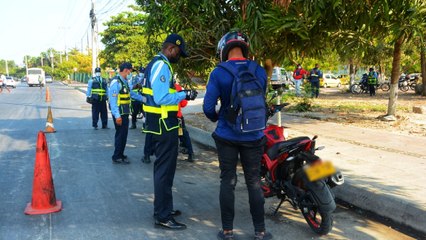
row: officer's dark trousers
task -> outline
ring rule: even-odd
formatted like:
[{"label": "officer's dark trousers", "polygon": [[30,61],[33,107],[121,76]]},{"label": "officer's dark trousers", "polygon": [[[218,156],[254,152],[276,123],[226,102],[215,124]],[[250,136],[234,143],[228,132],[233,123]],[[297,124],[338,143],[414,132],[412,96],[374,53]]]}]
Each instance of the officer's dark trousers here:
[{"label": "officer's dark trousers", "polygon": [[168,221],[171,217],[171,212],[173,209],[173,204],[172,187],[176,168],[178,152],[178,129],[167,131],[164,126],[165,125],[161,123],[162,131],[161,135],[152,134],[152,145],[154,148],[156,159],[154,163],[154,192],[155,196],[154,201],[154,211],[159,221]]},{"label": "officer's dark trousers", "polygon": [[312,81],[311,84],[312,91],[312,95],[310,96],[318,98],[319,94],[319,90],[320,86],[319,83],[320,85],[319,81]]},{"label": "officer's dark trousers", "polygon": [[150,156],[154,154],[154,149],[152,141],[152,135],[154,134],[148,133],[144,133],[146,134],[145,139],[144,152],[144,156]]},{"label": "officer's dark trousers", "polygon": [[92,126],[94,127],[98,127],[99,114],[101,117],[102,127],[106,127],[107,126],[108,118],[107,111],[106,100],[99,101],[97,100],[93,100],[92,105]]},{"label": "officer's dark trousers", "polygon": [[183,147],[187,148],[188,152],[188,154],[193,154],[193,150],[191,140],[189,134],[189,133],[186,128],[184,119],[182,116],[181,121],[182,126],[183,134],[182,136],[179,136],[180,141],[183,143]]},{"label": "officer's dark trousers", "polygon": [[369,84],[368,87],[369,85],[369,90],[370,96],[375,96],[375,86],[377,85],[373,84]]},{"label": "officer's dark trousers", "polygon": [[116,130],[115,135],[115,145],[114,143],[115,148],[114,153],[112,157],[112,159],[116,160],[117,159],[123,158],[125,148],[127,140],[128,131],[129,123],[129,115],[121,115],[122,121],[122,125],[118,126],[115,121],[116,120],[114,116],[113,115],[113,120],[115,127]]},{"label": "officer's dark trousers", "polygon": [[236,170],[239,157],[240,158],[244,173],[245,180],[248,191],[249,199],[250,211],[252,218],[255,231],[265,231],[264,216],[264,198],[260,183],[260,165],[264,147],[264,139],[251,142],[232,142],[221,138],[213,133],[213,138],[215,139],[216,147],[218,151],[219,165],[221,172],[220,176],[221,180],[220,187],[220,202],[222,226],[223,230],[232,230],[235,210],[234,209],[235,196],[234,192],[237,181],[237,177]]},{"label": "officer's dark trousers", "polygon": [[131,101],[132,110],[131,121],[132,119],[132,124],[136,124],[137,120],[137,115],[141,112],[142,104],[140,102],[136,101]]}]

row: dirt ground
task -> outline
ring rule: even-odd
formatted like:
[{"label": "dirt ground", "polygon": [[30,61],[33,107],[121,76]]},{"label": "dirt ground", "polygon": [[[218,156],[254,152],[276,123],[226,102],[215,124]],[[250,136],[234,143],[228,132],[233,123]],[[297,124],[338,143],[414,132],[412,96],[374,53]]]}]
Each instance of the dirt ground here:
[{"label": "dirt ground", "polygon": [[391,132],[395,132],[403,134],[421,136],[426,136],[426,114],[413,113],[413,106],[426,106],[426,97],[415,95],[413,91],[403,92],[398,93],[396,116],[398,120],[389,122],[380,120],[380,116],[386,115],[389,97],[389,92],[378,91],[375,96],[371,97],[367,94],[354,94],[348,93],[341,89],[326,89],[322,88],[319,98],[314,100],[314,107],[312,112],[298,113],[293,114],[347,125],[351,125],[368,128],[385,129]]}]

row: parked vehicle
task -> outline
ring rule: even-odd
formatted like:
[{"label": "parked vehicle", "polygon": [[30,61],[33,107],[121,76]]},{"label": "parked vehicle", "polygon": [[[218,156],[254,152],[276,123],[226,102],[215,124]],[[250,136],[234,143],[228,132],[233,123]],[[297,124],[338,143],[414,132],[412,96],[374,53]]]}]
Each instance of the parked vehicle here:
[{"label": "parked vehicle", "polygon": [[325,73],[324,75],[323,73],[323,77],[324,78],[320,79],[320,86],[325,87],[323,88],[332,87],[339,87],[341,86],[341,82],[339,78],[338,78],[334,75],[329,73]]},{"label": "parked vehicle", "polygon": [[27,82],[29,87],[36,86],[44,86],[46,83],[45,77],[45,73],[43,69],[39,68],[30,68],[28,69]]},{"label": "parked vehicle", "polygon": [[13,77],[9,76],[7,76],[4,82],[6,83],[4,84],[8,87],[16,88],[17,84],[13,79]]},{"label": "parked vehicle", "polygon": [[398,89],[399,89],[404,92],[408,91],[410,88],[409,79],[409,75],[402,74],[399,79],[398,82]]},{"label": "parked vehicle", "polygon": [[[261,170],[262,188],[265,197],[270,197],[275,196],[281,201],[273,214],[276,214],[284,201],[288,201],[294,209],[300,209],[307,223],[314,232],[321,235],[325,235],[331,231],[333,224],[332,212],[335,210],[336,206],[333,193],[330,188],[344,184],[344,178],[341,172],[337,171],[331,162],[326,162],[316,155],[314,151],[323,149],[315,147],[317,136],[310,138],[306,136],[298,137],[291,139],[285,139],[284,134],[284,127],[273,125],[269,125],[264,131],[267,141],[263,156],[261,162]],[[269,108],[269,117],[273,116],[276,112],[280,111],[284,105],[274,105]]]},{"label": "parked vehicle", "polygon": [[50,75],[45,75],[45,79],[46,83],[52,83],[53,81],[53,77]]},{"label": "parked vehicle", "polygon": [[274,90],[275,89],[280,88],[280,87],[291,84],[290,78],[288,77],[287,73],[284,68],[278,67],[274,67],[273,70],[271,78],[271,84]]}]

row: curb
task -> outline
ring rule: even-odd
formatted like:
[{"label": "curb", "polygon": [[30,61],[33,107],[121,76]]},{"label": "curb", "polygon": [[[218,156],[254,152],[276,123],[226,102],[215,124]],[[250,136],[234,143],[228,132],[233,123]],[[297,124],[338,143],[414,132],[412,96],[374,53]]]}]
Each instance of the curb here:
[{"label": "curb", "polygon": [[[419,206],[409,202],[388,195],[382,192],[372,192],[365,188],[358,187],[351,184],[351,180],[346,178],[343,187],[337,187],[332,190],[337,198],[362,209],[370,211],[380,216],[390,219],[395,222],[414,229],[423,233],[426,233],[426,211]],[[187,125],[186,126],[187,128],[192,140],[198,143],[212,148],[216,148],[215,144],[210,132]]]}]

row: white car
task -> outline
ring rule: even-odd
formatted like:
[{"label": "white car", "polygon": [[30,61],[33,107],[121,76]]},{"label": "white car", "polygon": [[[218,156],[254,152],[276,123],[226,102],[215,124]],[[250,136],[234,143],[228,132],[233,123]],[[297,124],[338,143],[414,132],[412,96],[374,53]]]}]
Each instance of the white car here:
[{"label": "white car", "polygon": [[323,86],[324,88],[331,87],[338,87],[338,89],[341,85],[340,79],[335,76],[335,75],[328,73],[324,73],[323,76],[322,80],[320,82],[320,86]]},{"label": "white car", "polygon": [[52,83],[53,81],[53,77],[50,75],[45,75],[45,79],[46,83]]},{"label": "white car", "polygon": [[16,88],[17,83],[14,81],[12,77],[8,76],[7,76],[5,81],[5,85],[8,87]]}]

